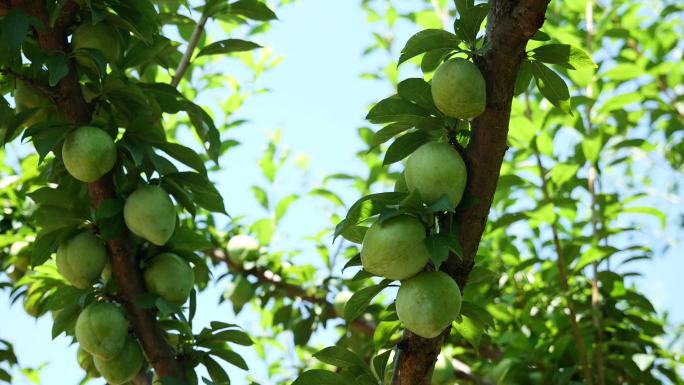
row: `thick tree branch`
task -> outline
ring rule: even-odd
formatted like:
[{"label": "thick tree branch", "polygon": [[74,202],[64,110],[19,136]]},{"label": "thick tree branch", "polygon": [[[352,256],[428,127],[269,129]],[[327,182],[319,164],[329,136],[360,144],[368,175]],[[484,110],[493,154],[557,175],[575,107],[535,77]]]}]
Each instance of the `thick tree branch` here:
[{"label": "thick tree branch", "polygon": [[[453,223],[459,227],[459,237],[464,253],[463,259],[452,254],[441,268],[454,278],[462,289],[465,287],[484,229],[495,191],[504,155],[507,148],[507,134],[515,82],[527,42],[543,24],[549,0],[492,0],[488,16],[486,38],[492,47],[483,57],[477,58],[476,62],[486,80],[487,94],[487,107],[483,114],[473,120],[471,137],[465,156],[468,172],[468,179],[465,195],[476,198],[476,204],[456,214]],[[429,385],[432,368],[449,329],[435,339],[424,339],[406,331],[404,339],[400,345],[393,378],[393,385]]]},{"label": "thick tree branch", "polygon": [[[134,299],[145,292],[142,277],[127,242],[127,232],[124,231],[114,239],[107,241],[107,247],[111,262],[113,275],[119,287],[119,298],[127,313],[129,319],[150,363],[158,375],[182,378],[182,369],[175,359],[175,355],[157,324],[154,311],[139,308],[132,303]],[[44,27],[35,31],[38,43],[45,52],[59,54],[67,54],[70,49],[67,42],[68,28],[74,21],[74,17],[79,9],[78,3],[71,1],[64,6],[62,13],[55,22],[54,27],[50,27],[47,12],[43,2],[34,2],[14,0],[10,4],[43,21]],[[88,124],[91,120],[92,106],[87,104],[82,94],[74,63],[70,60],[68,73],[55,87],[55,101],[69,121],[78,125]],[[106,199],[116,197],[110,174],[88,185],[91,206],[97,208]]]}]

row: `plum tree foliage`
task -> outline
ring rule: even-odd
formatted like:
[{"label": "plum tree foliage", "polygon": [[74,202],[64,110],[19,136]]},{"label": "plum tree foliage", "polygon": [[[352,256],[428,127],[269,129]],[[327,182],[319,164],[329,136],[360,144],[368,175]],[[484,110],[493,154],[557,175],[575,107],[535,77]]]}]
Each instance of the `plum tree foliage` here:
[{"label": "plum tree foliage", "polygon": [[[357,154],[362,171],[343,165],[315,183],[301,158],[291,156],[276,130],[258,158],[263,183],[247,186],[231,179],[229,189],[250,189],[264,212],[241,217],[244,202],[225,202],[218,170],[244,165],[230,150],[241,143],[231,129],[247,123],[238,110],[249,98],[267,90],[261,75],[281,62],[263,34],[290,1],[236,0],[41,1],[0,0],[0,249],[0,287],[32,317],[52,316],[52,337],[78,343],[74,366],[82,368],[84,379],[115,384],[228,384],[237,377],[250,383],[395,385],[500,384],[683,384],[681,347],[684,329],[654,307],[644,292],[635,261],[648,262],[668,251],[659,242],[660,231],[681,239],[680,211],[659,192],[682,196],[684,112],[682,46],[684,7],[676,0],[599,2],[594,0],[541,1],[360,0],[374,33],[365,52],[384,63],[363,76],[386,81],[394,92],[371,106],[358,134],[365,148]],[[24,368],[10,341],[0,340],[0,382],[12,383]],[[215,285],[225,289],[219,299],[231,303],[233,312],[199,307],[197,297]],[[294,230],[282,218],[298,214],[323,226],[283,246]],[[207,106],[198,102],[218,93],[222,98]],[[197,314],[209,315],[211,322],[201,325]]]}]

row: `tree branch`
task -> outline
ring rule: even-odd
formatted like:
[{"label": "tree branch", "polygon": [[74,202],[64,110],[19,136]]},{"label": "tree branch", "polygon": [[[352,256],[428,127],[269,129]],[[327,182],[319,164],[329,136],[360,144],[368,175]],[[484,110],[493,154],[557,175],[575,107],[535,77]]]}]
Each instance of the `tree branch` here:
[{"label": "tree branch", "polygon": [[[486,80],[487,94],[487,106],[485,112],[472,122],[472,135],[466,151],[465,159],[468,171],[468,178],[465,195],[473,197],[477,200],[474,205],[457,213],[451,222],[459,226],[459,239],[464,252],[463,258],[453,255],[443,264],[441,269],[451,275],[463,290],[467,282],[468,275],[474,264],[474,260],[492,202],[507,145],[507,134],[515,82],[527,42],[542,25],[549,0],[492,0],[487,23],[486,39],[491,45],[490,50],[475,61]],[[436,338],[425,339],[406,331],[404,341],[400,344],[394,372],[393,385],[426,385],[430,383],[429,375],[449,329]]]},{"label": "tree branch", "polygon": [[[591,281],[592,293],[591,299],[592,307],[592,318],[594,330],[594,364],[598,385],[605,385],[605,373],[602,346],[602,330],[601,301],[599,287],[599,265],[597,260],[592,263],[592,277]],[[598,173],[593,162],[590,166],[588,181],[588,187],[591,197],[591,210],[592,236],[598,245],[598,217],[596,188],[596,184],[598,180]],[[587,0],[585,9],[586,39],[587,50],[590,55],[593,55],[594,23],[594,0]],[[593,103],[589,102],[585,109],[586,128],[589,133],[593,130],[592,117]],[[589,82],[585,91],[587,97],[592,101],[594,97],[594,87],[593,82]]]},{"label": "tree branch", "polygon": [[171,84],[172,86],[177,87],[189,66],[192,56],[202,34],[209,17],[204,11],[201,17],[194,29],[183,56],[174,74]]},{"label": "tree branch", "polygon": [[[156,322],[155,312],[139,308],[132,302],[135,298],[144,293],[145,289],[140,271],[128,246],[127,233],[124,229],[115,239],[107,241],[106,245],[111,262],[113,275],[119,287],[119,297],[126,311],[135,333],[140,341],[146,356],[158,375],[182,378],[183,374],[181,367],[175,359],[175,355]],[[44,6],[37,6],[32,2],[13,0],[11,4],[42,21],[45,28],[35,31],[39,47],[46,52],[65,54],[71,50],[67,42],[67,29],[74,21],[74,17],[80,8],[74,1],[67,2],[53,27],[50,27],[47,11]],[[68,73],[55,87],[56,95],[55,101],[64,113],[66,118],[74,124],[82,125],[91,122],[92,106],[86,103],[82,94],[74,63],[70,59]],[[91,204],[96,210],[104,200],[116,197],[110,173],[99,180],[87,185]]]},{"label": "tree branch", "polygon": [[[285,282],[281,276],[269,270],[256,266],[248,269],[241,265],[235,263],[228,258],[225,250],[219,249],[215,249],[207,253],[214,259],[226,263],[230,271],[236,272],[245,275],[250,275],[256,278],[260,283],[264,284],[271,285],[287,294],[291,298],[298,298],[303,301],[318,305],[324,308],[329,316],[334,317],[343,317],[336,312],[333,305],[323,297],[316,296],[309,293],[301,286]],[[375,330],[375,326],[367,323],[359,319],[356,319],[351,322],[351,327],[364,334],[372,336]]]}]

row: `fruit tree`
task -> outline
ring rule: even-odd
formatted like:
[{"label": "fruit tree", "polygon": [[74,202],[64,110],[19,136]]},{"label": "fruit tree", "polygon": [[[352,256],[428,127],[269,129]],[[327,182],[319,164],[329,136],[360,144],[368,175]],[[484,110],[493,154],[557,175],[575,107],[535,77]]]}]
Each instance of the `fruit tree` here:
[{"label": "fruit tree", "polygon": [[[684,242],[684,178],[684,6],[681,1],[517,0],[357,0],[354,4],[301,0],[0,0],[0,289],[7,303],[50,326],[53,341],[31,339],[48,352],[61,342],[74,345],[66,373],[77,372],[83,383],[179,385],[215,384],[372,385],[523,384],[684,384],[684,322],[681,305],[663,304],[642,276]],[[294,107],[313,115],[318,110],[359,115],[359,153],[341,152],[335,115],[316,123],[321,146],[337,167],[324,175],[281,142],[295,123],[270,133],[262,152],[235,133],[264,117],[295,117]],[[334,29],[337,6],[366,17],[369,46],[360,48],[364,82],[385,88],[366,110],[347,111],[334,102],[342,72],[359,59],[339,55],[343,41],[359,40],[350,18],[347,32]],[[66,383],[24,362],[22,330],[9,329],[11,317],[0,317],[0,382]],[[280,71],[277,40],[284,27],[288,43],[307,50],[306,60],[316,71],[300,69],[283,105],[249,109],[250,103],[273,91],[268,76]],[[318,28],[308,13],[296,27],[306,26],[306,37],[287,28],[300,10],[326,3],[331,15],[316,14],[331,27]],[[303,95],[311,86],[328,94]],[[240,191],[251,191],[254,202],[243,200]]]}]

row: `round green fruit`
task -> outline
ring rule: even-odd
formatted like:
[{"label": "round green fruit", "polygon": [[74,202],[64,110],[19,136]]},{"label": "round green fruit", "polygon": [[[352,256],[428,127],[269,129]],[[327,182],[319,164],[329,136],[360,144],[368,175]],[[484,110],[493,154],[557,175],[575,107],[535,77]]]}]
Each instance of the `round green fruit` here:
[{"label": "round green fruit", "polygon": [[463,58],[453,58],[439,65],[432,78],[431,91],[436,107],[447,116],[460,119],[470,119],[480,115],[486,108],[486,87],[484,78],[475,64]]},{"label": "round green fruit", "polygon": [[94,378],[100,377],[100,375],[96,368],[95,368],[92,355],[79,346],[77,353],[77,360],[80,367],[86,372],[89,377]]},{"label": "round green fruit", "polygon": [[122,311],[117,305],[110,303],[94,303],[85,308],[81,313],[77,319],[75,329],[76,338],[82,348],[97,358],[104,360],[111,359],[118,355],[124,345],[126,339],[128,327],[128,323]]},{"label": "round green fruit", "polygon": [[141,349],[135,338],[131,336],[127,336],[120,352],[114,357],[108,360],[104,360],[96,356],[94,358],[94,363],[97,370],[110,385],[121,385],[133,380],[143,367],[144,361],[144,357]]},{"label": "round green fruit", "polygon": [[229,241],[227,246],[228,256],[231,261],[237,264],[239,264],[245,261],[253,261],[257,259],[259,254],[259,244],[257,240],[250,236],[241,234],[232,237]]},{"label": "round green fruit", "polygon": [[402,282],[396,298],[396,310],[399,319],[408,330],[424,338],[435,338],[459,316],[461,305],[461,294],[458,286],[454,280],[445,273],[438,271],[420,273],[412,278]]},{"label": "round green fruit", "polygon": [[100,276],[107,261],[107,253],[105,248],[100,239],[90,232],[83,232],[72,237],[60,244],[56,254],[56,262],[59,273],[72,285],[78,288],[85,289],[89,288]]},{"label": "round green fruit", "polygon": [[371,226],[364,236],[361,253],[361,259],[364,269],[371,273],[388,279],[399,280],[408,278],[416,274],[424,268],[430,258],[430,254],[424,243],[426,229],[421,221],[411,216],[403,215],[383,221],[383,223],[377,222]]},{"label": "round green fruit", "polygon": [[437,142],[428,142],[420,147],[408,157],[405,170],[406,182],[409,191],[418,190],[426,204],[432,204],[439,200],[443,195],[447,195],[451,207],[456,207],[461,200],[466,185],[467,173],[465,164],[459,153],[448,144]]},{"label": "round green fruit", "polygon": [[38,286],[34,285],[30,285],[23,300],[23,306],[26,313],[35,318],[41,317],[45,313],[42,302],[44,291],[38,289]]},{"label": "round green fruit", "polygon": [[154,257],[144,272],[144,278],[147,289],[152,293],[156,294],[168,301],[179,306],[185,303],[189,297],[194,284],[194,274],[190,265],[183,259],[177,255],[172,253],[163,253]]},{"label": "round green fruit", "polygon": [[117,155],[116,146],[112,138],[106,132],[99,128],[90,126],[84,126],[75,130],[68,135],[65,140],[62,149],[62,156],[65,167],[69,173],[76,179],[83,182],[94,182],[110,171],[115,164]]},{"label": "round green fruit", "polygon": [[21,113],[21,112],[32,109],[36,109],[33,113],[24,123],[27,126],[31,126],[35,124],[48,119],[52,113],[57,113],[56,107],[53,101],[48,95],[37,89],[28,85],[21,81],[17,81],[14,95],[17,112]]},{"label": "round green fruit", "polygon": [[232,284],[230,284],[224,293],[224,298],[228,298],[231,302],[235,313],[239,313],[242,309],[253,297],[256,289],[254,285],[247,280],[247,278],[242,275],[238,275],[235,279]]},{"label": "round green fruit", "polygon": [[334,309],[338,316],[343,317],[344,315],[344,311],[347,301],[351,298],[353,294],[349,291],[341,291],[335,296],[333,304]]},{"label": "round green fruit", "polygon": [[[74,32],[72,38],[72,46],[74,50],[85,49],[95,49],[100,51],[109,63],[115,63],[119,56],[121,47],[116,29],[113,27],[104,23],[99,23],[95,25],[87,24],[80,25]],[[76,58],[79,64],[86,66],[92,66],[90,59],[77,54]]]},{"label": "round green fruit", "polygon": [[176,215],[175,208],[167,192],[161,188],[156,186],[147,185],[137,189],[128,198],[124,206],[124,217],[126,225],[131,232],[143,238],[156,245],[164,245],[171,237],[174,231],[176,223]]}]

